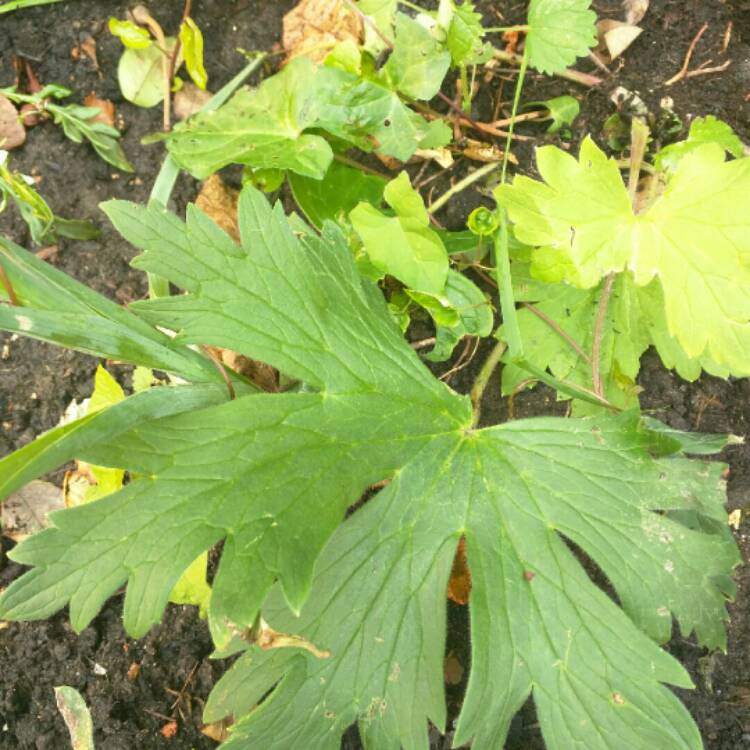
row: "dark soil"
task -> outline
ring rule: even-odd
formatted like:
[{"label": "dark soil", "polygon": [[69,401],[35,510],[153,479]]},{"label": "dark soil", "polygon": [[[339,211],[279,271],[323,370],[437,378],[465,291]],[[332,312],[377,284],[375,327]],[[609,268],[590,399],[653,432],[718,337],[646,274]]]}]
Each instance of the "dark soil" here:
[{"label": "dark soil", "polygon": [[[9,624],[0,633],[0,750],[60,749],[67,747],[67,731],[55,708],[52,686],[68,683],[81,691],[92,710],[98,748],[200,750],[216,744],[199,733],[201,706],[225,664],[207,660],[211,646],[205,625],[191,608],[169,607],[164,623],[136,643],[121,630],[119,595],[79,637],[71,632],[64,612],[43,623]],[[49,123],[30,131],[27,145],[12,153],[12,165],[40,178],[39,190],[59,216],[92,219],[103,229],[100,240],[82,243],[63,240],[49,262],[122,304],[145,295],[144,276],[127,265],[135,252],[107,223],[96,205],[112,197],[144,202],[162,159],[161,146],[142,147],[139,139],[160,128],[160,111],[137,109],[122,100],[115,76],[121,44],[106,32],[106,18],[123,15],[126,3],[73,1],[0,16],[0,86],[13,83],[13,55],[26,57],[43,83],[60,83],[74,90],[77,101],[90,92],[114,101],[124,122],[124,147],[136,167],[135,175],[121,174],[104,163],[85,145],[74,145]],[[520,132],[536,137],[534,144],[552,140],[574,149],[588,131],[602,143],[601,124],[615,109],[608,96],[618,85],[637,93],[655,115],[664,96],[672,97],[675,113],[686,122],[694,115],[713,114],[729,122],[750,143],[750,3],[745,0],[651,0],[642,35],[613,68],[614,76],[593,90],[560,79],[531,75],[523,97],[527,102],[569,93],[581,99],[582,111],[567,142],[543,134],[539,125],[522,125]],[[0,369],[0,456],[16,449],[56,424],[68,402],[90,395],[96,360],[36,342],[2,335]],[[747,567],[737,570],[738,596],[730,611],[728,655],[710,655],[689,640],[675,638],[668,647],[689,668],[697,687],[680,695],[697,721],[709,750],[735,750],[750,746],[750,605]],[[643,405],[664,421],[678,428],[746,435],[750,418],[750,380],[726,382],[707,377],[689,385],[663,369],[655,356],[647,356],[642,364]],[[235,49],[269,49],[280,38],[281,18],[295,0],[196,0],[194,15],[206,35],[208,73],[216,89],[245,63]],[[448,653],[465,668],[463,678],[447,689],[452,716],[458,711],[470,661],[466,609],[450,603]],[[733,447],[723,457],[730,465],[730,509],[750,507],[750,454],[745,447]],[[705,21],[710,26],[694,51],[693,68],[711,58],[714,65],[733,60],[724,73],[695,77],[670,87],[663,85],[681,66],[688,44]],[[530,704],[513,722],[508,750],[529,750],[543,747]],[[477,118],[484,119],[501,99],[506,112],[515,77],[493,80],[477,97]],[[550,392],[540,388],[516,398],[515,416],[565,411]],[[482,2],[480,6],[493,24],[522,22],[526,2]],[[466,192],[439,216],[448,227],[461,227],[469,210],[486,198],[475,192]],[[31,246],[25,224],[10,210],[0,216],[0,230],[19,244]],[[449,379],[457,390],[467,391],[489,345],[485,341],[470,365]],[[488,389],[483,414],[488,424],[508,419],[508,405]],[[96,39],[100,72],[85,58],[73,61],[70,51],[89,34]],[[170,30],[178,25],[182,2],[154,4],[160,21]],[[196,195],[196,182],[182,177],[172,200],[177,211]],[[21,573],[4,555],[11,544],[3,539],[0,588]],[[600,16],[621,17],[619,2],[594,3]],[[750,555],[747,524],[736,532],[744,560]],[[515,149],[527,171],[531,171],[530,144]],[[176,735],[169,740],[161,732],[173,717],[179,723]],[[451,737],[434,734],[432,748],[449,747]],[[360,747],[354,730],[344,739],[346,748]],[[720,51],[730,20],[733,32],[725,53]],[[591,64],[582,60],[578,68],[599,74]],[[435,196],[448,184],[436,181]]]}]

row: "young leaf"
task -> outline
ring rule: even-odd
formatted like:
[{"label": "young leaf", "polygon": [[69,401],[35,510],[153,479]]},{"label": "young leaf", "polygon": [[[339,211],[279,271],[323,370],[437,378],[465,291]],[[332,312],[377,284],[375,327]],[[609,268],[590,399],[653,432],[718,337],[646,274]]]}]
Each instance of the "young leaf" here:
[{"label": "young leaf", "polygon": [[164,97],[164,78],[163,61],[165,53],[171,55],[177,40],[173,37],[165,38],[166,50],[162,51],[156,44],[143,48],[126,48],[123,53],[118,64],[118,80],[123,96],[129,101],[138,106],[146,108],[152,107],[160,103]]},{"label": "young leaf", "polygon": [[530,65],[542,73],[553,74],[558,73],[574,63],[577,58],[586,56],[597,43],[596,26],[596,15],[590,8],[591,0],[531,0],[528,13],[528,23],[530,27],[526,40]]},{"label": "young leaf", "polygon": [[539,148],[536,161],[545,183],[517,176],[512,185],[501,186],[495,194],[514,222],[516,235],[523,242],[540,247],[532,259],[540,278],[563,280],[588,289],[609,273],[629,269],[637,286],[645,286],[656,278],[662,290],[667,329],[690,359],[708,358],[735,375],[750,375],[750,222],[742,208],[750,199],[750,158],[726,162],[722,147],[705,143],[682,158],[663,193],[639,214],[635,214],[617,166],[588,137],[583,143],[579,160],[552,146]]},{"label": "young leaf", "polygon": [[432,350],[425,356],[428,360],[436,362],[444,361],[450,357],[455,347],[462,338],[467,335],[485,337],[491,333],[494,319],[492,309],[484,293],[466,276],[453,270],[449,270],[444,291],[444,295],[451,307],[457,314],[457,322],[452,325],[441,325],[436,318],[436,342]]},{"label": "young leaf", "polygon": [[656,156],[655,165],[658,170],[674,170],[681,158],[703,144],[714,143],[722,147],[730,154],[736,158],[742,157],[744,153],[744,147],[740,139],[729,125],[715,117],[710,115],[704,118],[696,118],[691,124],[687,140],[663,147]]},{"label": "young leaf", "polygon": [[108,27],[111,34],[118,37],[126,48],[135,49],[144,49],[152,45],[152,41],[149,33],[147,29],[129,20],[121,20],[111,16],[108,21]]},{"label": "young leaf", "polygon": [[208,81],[203,59],[203,49],[204,45],[202,32],[193,19],[189,17],[183,21],[180,27],[179,37],[181,42],[185,63],[188,73],[193,81],[200,89],[205,90]]},{"label": "young leaf", "polygon": [[387,216],[368,203],[361,203],[349,214],[352,225],[362,239],[369,259],[379,270],[395,277],[414,290],[440,295],[444,291],[448,269],[448,255],[439,236],[429,227],[429,217],[421,197],[412,187],[407,172],[401,172],[397,178],[388,183],[384,192],[384,199],[395,212],[396,216]]},{"label": "young leaf", "polygon": [[448,27],[446,43],[454,65],[459,66],[484,64],[492,58],[494,51],[492,45],[483,42],[484,32],[481,15],[475,11],[474,3],[469,0],[464,0],[460,6],[451,0],[452,10]]},{"label": "young leaf", "polygon": [[[399,0],[356,0],[358,7],[365,15],[369,16],[376,28],[387,38],[393,38],[393,22]],[[367,50],[376,55],[384,49],[386,45],[381,36],[374,31],[369,24],[365,24],[365,46]]]},{"label": "young leaf", "polygon": [[170,152],[177,163],[197,177],[204,178],[230,163],[241,163],[256,168],[278,168],[316,179],[322,179],[333,158],[332,148],[322,136],[305,131],[322,130],[367,151],[374,151],[407,161],[424,139],[433,132],[427,122],[406,108],[394,91],[336,67],[314,65],[309,59],[301,57],[293,60],[279,73],[267,79],[255,90],[242,89],[225,105],[215,112],[199,114],[176,126],[167,141]]},{"label": "young leaf", "polygon": [[[222,538],[226,539],[209,606],[209,620],[218,648],[227,648],[239,632],[251,634],[263,601],[264,633],[278,636],[236,664],[230,678],[244,687],[232,696],[221,686],[207,713],[241,715],[275,687],[259,709],[237,723],[226,747],[334,748],[350,722],[359,719],[366,741],[384,747],[425,746],[428,717],[441,729],[446,725],[442,689],[446,585],[457,542],[464,535],[473,579],[471,605],[474,666],[455,741],[501,746],[512,714],[533,690],[544,734],[552,748],[669,747],[698,750],[699,732],[665,683],[690,686],[686,672],[651,639],[668,639],[674,614],[686,635],[694,631],[710,647],[724,646],[724,605],[738,553],[726,533],[721,465],[666,456],[680,441],[648,432],[634,415],[588,420],[536,419],[476,431],[468,401],[433,378],[399,334],[376,287],[360,278],[341,232],[329,222],[320,237],[270,207],[260,193],[245,187],[239,205],[240,247],[192,208],[184,226],[160,207],[110,203],[105,210],[125,236],[145,250],[137,264],[185,288],[189,293],[137,305],[143,318],[180,332],[182,341],[228,347],[303,380],[315,391],[246,396],[218,406],[140,423],[127,433],[84,446],[81,458],[141,474],[116,495],[53,516],[54,526],[14,548],[11,557],[34,567],[0,596],[0,618],[39,619],[69,603],[71,622],[80,631],[110,594],[126,582],[125,625],[136,636],[158,619],[177,579],[196,557]],[[565,541],[569,540],[589,555],[611,581],[623,609],[594,585]],[[343,523],[346,510],[374,481],[391,483]],[[688,511],[706,522],[685,526],[676,512]]]},{"label": "young leaf", "polygon": [[523,108],[538,107],[543,107],[548,110],[548,116],[542,119],[552,120],[546,132],[553,133],[558,132],[562,127],[571,125],[580,112],[580,105],[577,99],[571,96],[565,95],[543,101],[529,102]]},{"label": "young leaf", "polygon": [[348,214],[360,202],[376,205],[380,204],[386,184],[386,180],[334,161],[321,181],[293,173],[287,175],[296,202],[311,224],[321,230],[326,219],[340,223],[347,220]]},{"label": "young leaf", "polygon": [[384,67],[383,72],[390,85],[405,96],[419,100],[429,100],[437,94],[450,65],[451,56],[447,49],[437,40],[427,28],[407,15],[400,13],[396,15],[396,35],[394,49]]}]

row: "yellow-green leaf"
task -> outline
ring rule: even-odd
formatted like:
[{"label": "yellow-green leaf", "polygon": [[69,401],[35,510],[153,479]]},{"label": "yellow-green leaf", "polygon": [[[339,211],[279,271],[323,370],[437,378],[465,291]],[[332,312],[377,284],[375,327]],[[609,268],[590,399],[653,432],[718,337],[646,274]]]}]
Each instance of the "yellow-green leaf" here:
[{"label": "yellow-green leaf", "polygon": [[207,74],[204,66],[203,57],[203,49],[204,45],[202,32],[192,18],[187,17],[181,25],[179,34],[186,66],[188,73],[195,84],[201,89],[205,89],[207,84]]}]

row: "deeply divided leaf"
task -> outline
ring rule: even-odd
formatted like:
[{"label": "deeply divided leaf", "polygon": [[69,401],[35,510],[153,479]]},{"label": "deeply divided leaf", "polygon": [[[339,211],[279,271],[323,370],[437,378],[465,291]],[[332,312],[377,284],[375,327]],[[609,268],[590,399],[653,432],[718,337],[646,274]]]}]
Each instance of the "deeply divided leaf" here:
[{"label": "deeply divided leaf", "polygon": [[[124,236],[144,251],[136,265],[169,279],[187,293],[132,306],[142,321],[177,332],[175,344],[213,344],[268,363],[306,384],[296,393],[245,395],[221,404],[207,399],[190,411],[147,414],[110,436],[55,432],[62,462],[73,444],[78,457],[98,465],[127,469],[133,478],[122,490],[99,501],[53,515],[53,526],[15,547],[11,557],[34,568],[2,593],[0,619],[43,618],[67,604],[76,630],[90,622],[109,595],[126,583],[125,625],[136,636],[159,619],[175,583],[196,558],[220,540],[225,542],[207,610],[217,648],[232,651],[263,623],[279,648],[250,647],[218,686],[207,708],[207,720],[231,714],[238,719],[226,748],[337,748],[347,725],[356,720],[368,746],[422,748],[427,745],[427,720],[446,727],[442,679],[446,586],[457,542],[465,536],[471,575],[472,674],[454,740],[501,748],[513,713],[532,692],[549,747],[699,749],[701,740],[689,715],[664,683],[688,687],[691,681],[677,662],[654,643],[668,639],[674,616],[683,632],[714,648],[724,646],[725,599],[732,595],[731,570],[739,558],[725,528],[723,466],[673,455],[681,441],[649,431],[636,416],[522,420],[483,430],[474,429],[468,401],[435,380],[399,334],[376,287],[358,275],[350,249],[339,229],[327,223],[319,236],[249,187],[240,196],[238,245],[194,207],[184,224],[158,205],[106,204],[107,213]],[[603,592],[588,575],[594,564],[607,576],[620,604]],[[344,520],[348,508],[378,481],[387,485]],[[170,390],[159,388],[131,398],[137,404]]]}]

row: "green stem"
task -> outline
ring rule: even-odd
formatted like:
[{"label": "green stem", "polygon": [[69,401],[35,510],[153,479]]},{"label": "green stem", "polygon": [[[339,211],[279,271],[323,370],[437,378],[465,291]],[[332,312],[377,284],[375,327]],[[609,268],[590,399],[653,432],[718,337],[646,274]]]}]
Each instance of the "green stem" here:
[{"label": "green stem", "polygon": [[472,404],[473,412],[472,428],[476,427],[479,422],[481,414],[481,404],[482,398],[491,377],[503,356],[507,347],[504,342],[500,341],[495,346],[492,351],[483,364],[470,392],[470,399]]},{"label": "green stem", "polygon": [[483,177],[499,168],[500,162],[492,162],[474,171],[458,182],[432,203],[429,209],[429,213],[435,213],[441,209],[452,198],[479,180]]},{"label": "green stem", "polygon": [[511,26],[490,27],[484,29],[485,33],[527,32],[531,29],[529,25],[515,25]]},{"label": "green stem", "polygon": [[[150,200],[159,203],[166,208],[181,170],[171,155],[167,153],[150,193]],[[201,113],[215,110],[225,103],[236,90],[262,63],[266,59],[266,54],[261,54],[234,77],[201,108]],[[153,299],[170,295],[169,282],[159,275],[148,273],[149,298]]]}]

